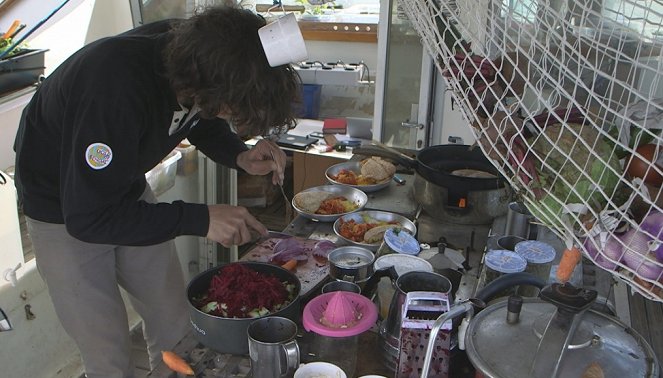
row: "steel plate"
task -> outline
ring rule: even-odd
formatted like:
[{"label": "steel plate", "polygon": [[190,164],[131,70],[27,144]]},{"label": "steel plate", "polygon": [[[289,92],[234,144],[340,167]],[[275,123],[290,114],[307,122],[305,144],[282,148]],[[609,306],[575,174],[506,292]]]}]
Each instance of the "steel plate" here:
[{"label": "steel plate", "polygon": [[361,174],[361,166],[359,161],[350,161],[333,165],[326,170],[325,174],[327,179],[329,183],[336,185],[340,185],[352,187],[361,190],[365,192],[374,192],[389,186],[394,176],[392,176],[385,180],[381,182],[375,184],[369,185],[352,185],[339,182],[332,179],[332,176],[336,176],[344,169],[352,171],[357,175]]},{"label": "steel plate", "polygon": [[335,195],[342,196],[354,203],[357,204],[358,208],[352,212],[329,215],[325,215],[309,213],[299,208],[295,203],[296,194],[292,200],[292,205],[296,212],[302,216],[310,219],[325,222],[331,222],[335,221],[340,217],[363,209],[368,200],[367,194],[360,190],[348,186],[334,185],[324,185],[322,186],[318,186],[306,189],[297,194],[312,191],[322,191],[331,193]]},{"label": "steel plate", "polygon": [[378,221],[384,221],[386,222],[397,221],[401,228],[404,229],[413,235],[416,235],[417,229],[414,223],[408,219],[398,214],[384,211],[373,211],[370,210],[366,211],[359,211],[340,217],[334,222],[333,229],[337,236],[346,243],[350,245],[359,246],[370,250],[376,252],[380,246],[381,243],[371,244],[355,242],[342,236],[340,233],[340,229],[341,219],[345,222],[353,220],[357,223],[364,223],[364,216],[367,216]]}]

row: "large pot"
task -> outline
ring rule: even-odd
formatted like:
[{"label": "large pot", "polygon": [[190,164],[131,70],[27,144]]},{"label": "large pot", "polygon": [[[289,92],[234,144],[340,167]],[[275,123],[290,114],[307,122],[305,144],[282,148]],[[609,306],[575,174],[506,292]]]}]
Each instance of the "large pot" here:
[{"label": "large pot", "polygon": [[378,146],[371,146],[355,149],[354,153],[358,154],[380,156],[415,170],[414,198],[430,216],[439,220],[461,224],[491,224],[494,218],[506,214],[507,208],[512,196],[512,192],[506,181],[478,147],[450,144],[427,147],[418,152],[415,160],[394,150]]},{"label": "large pot", "polygon": [[594,376],[622,378],[627,377],[658,377],[660,370],[656,355],[644,339],[632,329],[615,318],[590,308],[596,297],[596,291],[579,289],[569,285],[552,284],[541,291],[540,298],[510,297],[508,301],[500,301],[479,312],[471,321],[467,331],[465,341],[467,354],[479,377],[503,378],[538,377],[577,377]]},{"label": "large pot", "polygon": [[[203,272],[192,279],[187,288],[187,295],[190,311],[190,320],[196,340],[219,353],[242,354],[248,354],[248,341],[247,330],[249,325],[258,318],[226,318],[208,314],[195,307],[193,299],[208,291],[212,278],[226,265],[222,265]],[[230,264],[245,264],[250,268],[258,272],[275,276],[281,281],[286,281],[295,285],[296,298],[285,307],[278,311],[265,315],[285,317],[298,323],[300,314],[300,302],[301,284],[298,278],[291,272],[279,266],[267,263],[255,262],[238,262]]]}]

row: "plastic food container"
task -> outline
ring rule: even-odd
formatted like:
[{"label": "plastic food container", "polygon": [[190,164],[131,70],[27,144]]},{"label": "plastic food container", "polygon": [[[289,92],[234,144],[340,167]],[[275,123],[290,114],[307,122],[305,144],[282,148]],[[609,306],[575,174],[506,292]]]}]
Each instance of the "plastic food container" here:
[{"label": "plastic food container", "polygon": [[[524,258],[527,262],[526,272],[533,274],[545,281],[547,283],[549,279],[552,263],[556,256],[556,252],[554,248],[545,242],[531,240],[517,243],[515,247],[515,252]],[[519,293],[526,296],[536,296],[539,290],[531,286],[527,286],[520,289]]]},{"label": "plastic food container", "polygon": [[[515,252],[506,250],[491,250],[486,253],[484,262],[485,264],[485,286],[496,279],[505,274],[516,273],[525,271],[527,264],[526,259]],[[511,294],[512,289],[510,289],[496,296],[507,296]]]},{"label": "plastic food container", "polygon": [[179,151],[174,150],[165,157],[159,164],[145,174],[146,179],[151,188],[156,196],[162,194],[166,191],[174,186],[177,168],[176,162],[183,156]]},{"label": "plastic food container", "polygon": [[386,230],[383,241],[377,252],[378,257],[394,253],[400,253],[415,256],[419,254],[420,250],[420,246],[417,240],[409,233],[397,227]]},{"label": "plastic food container", "polygon": [[182,155],[181,159],[177,163],[177,175],[185,176],[196,172],[198,168],[198,152],[195,146],[191,145],[185,139],[176,147],[176,151],[180,152]]}]

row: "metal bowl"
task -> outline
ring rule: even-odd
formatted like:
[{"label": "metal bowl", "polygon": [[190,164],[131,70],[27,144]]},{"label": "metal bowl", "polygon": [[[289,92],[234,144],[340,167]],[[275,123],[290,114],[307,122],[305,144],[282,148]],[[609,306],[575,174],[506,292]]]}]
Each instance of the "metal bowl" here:
[{"label": "metal bowl", "polygon": [[306,189],[297,194],[312,191],[322,191],[331,193],[335,195],[342,196],[359,206],[353,212],[349,212],[338,214],[324,215],[306,212],[295,204],[295,198],[292,199],[292,205],[297,213],[307,218],[323,222],[331,222],[335,221],[340,217],[363,209],[368,200],[367,194],[358,189],[346,186],[332,185],[325,185],[321,186],[318,186]]},{"label": "metal bowl", "polygon": [[405,217],[395,213],[380,211],[372,211],[360,211],[345,215],[336,220],[333,226],[333,229],[337,236],[347,244],[362,247],[368,249],[373,252],[377,251],[381,243],[372,244],[357,242],[353,241],[342,236],[340,233],[341,220],[345,222],[353,220],[357,223],[364,223],[364,217],[369,217],[378,221],[384,221],[389,222],[394,221],[398,222],[398,226],[407,231],[412,235],[416,235],[417,229],[414,223]]},{"label": "metal bowl", "polygon": [[333,165],[326,170],[325,174],[327,179],[329,183],[336,185],[342,185],[352,187],[361,190],[365,192],[374,192],[389,186],[393,176],[381,182],[375,184],[367,185],[352,185],[339,182],[333,179],[332,176],[336,176],[343,170],[348,170],[352,171],[357,175],[361,174],[361,163],[358,161],[350,161]]}]

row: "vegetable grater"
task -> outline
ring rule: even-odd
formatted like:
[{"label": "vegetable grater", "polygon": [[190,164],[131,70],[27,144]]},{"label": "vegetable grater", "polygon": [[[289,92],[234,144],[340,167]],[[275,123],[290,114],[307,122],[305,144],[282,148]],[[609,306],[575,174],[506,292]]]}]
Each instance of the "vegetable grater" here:
[{"label": "vegetable grater", "polygon": [[[449,298],[446,293],[436,292],[414,291],[407,293],[402,312],[399,353],[396,372],[396,378],[411,378],[420,377],[424,361],[431,329],[435,321],[440,315],[449,311],[450,307]],[[448,377],[451,342],[452,319],[442,325],[436,340],[430,367],[430,377]]]}]

